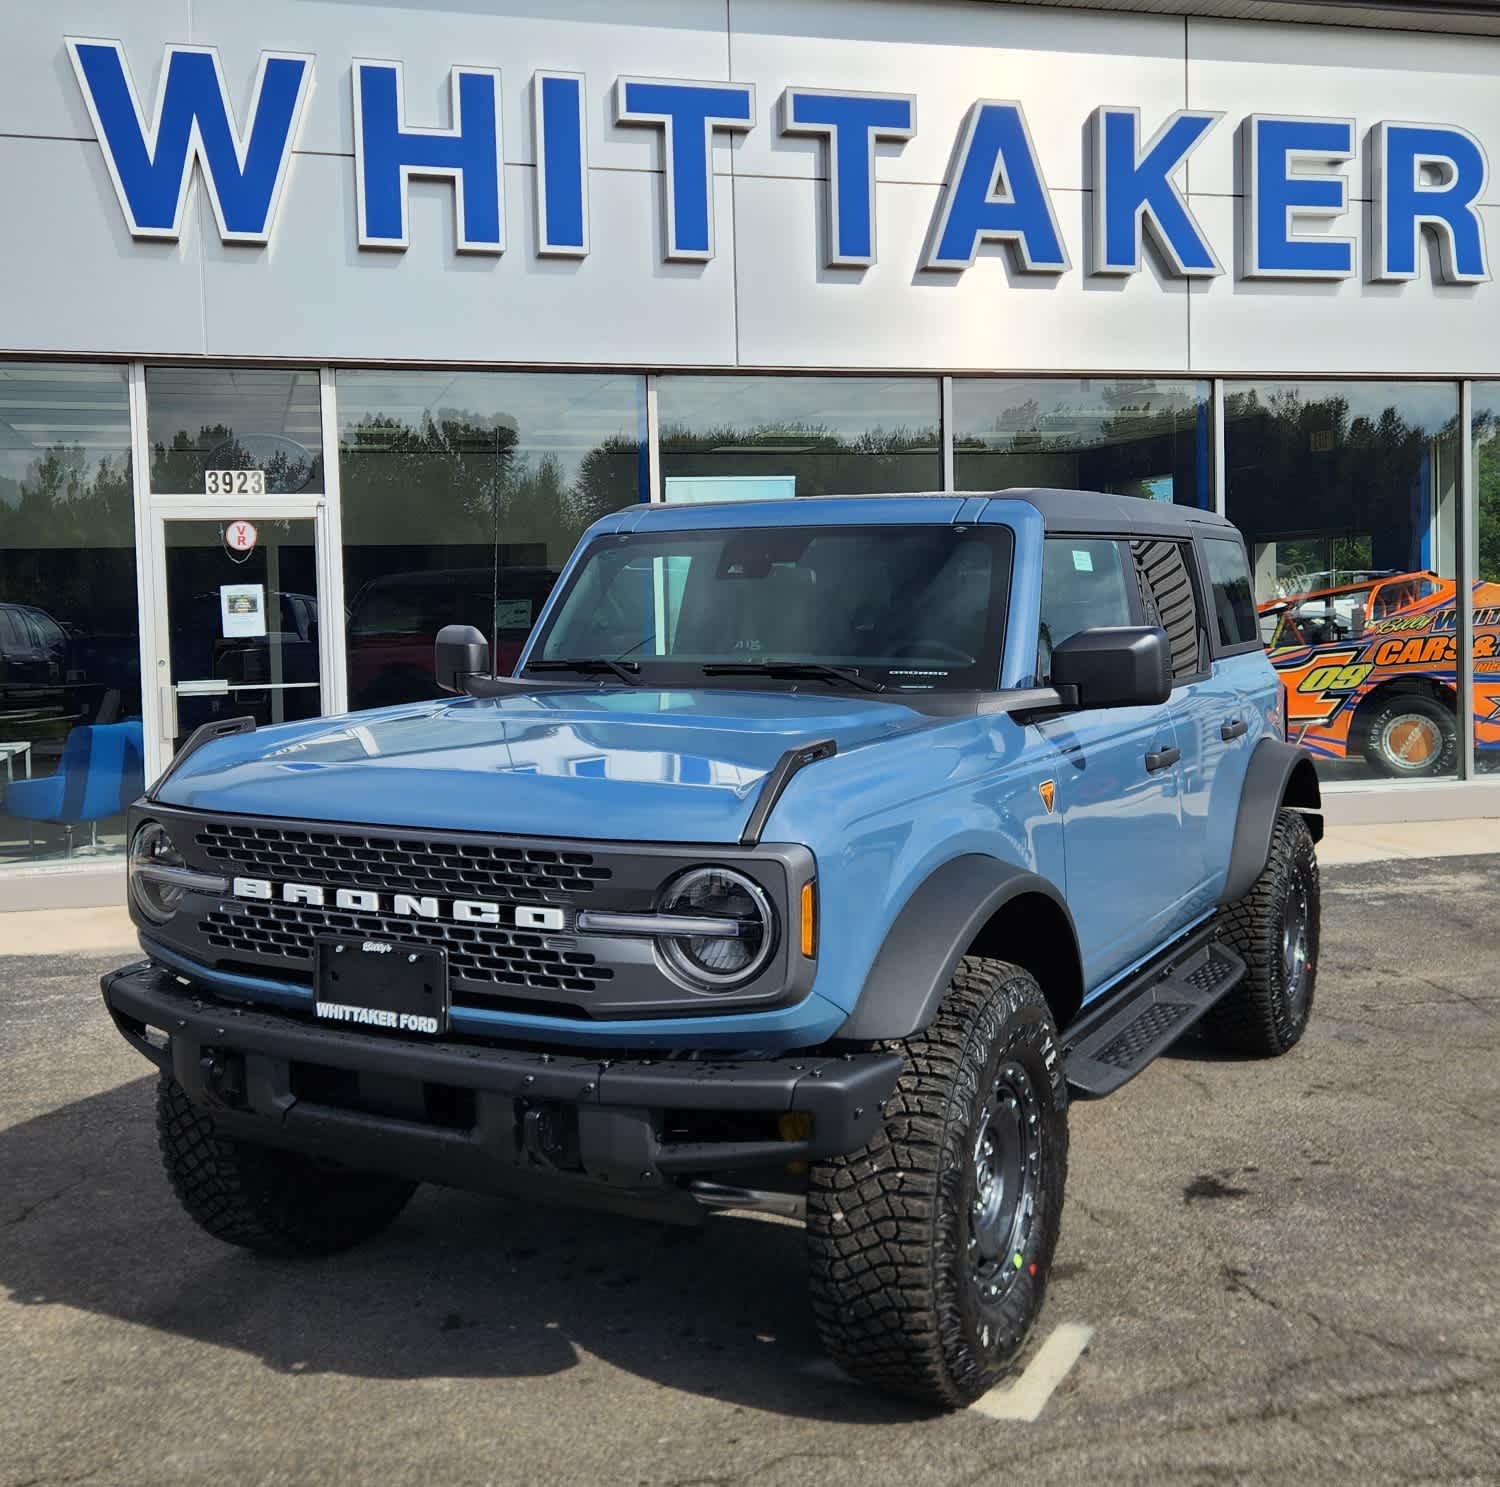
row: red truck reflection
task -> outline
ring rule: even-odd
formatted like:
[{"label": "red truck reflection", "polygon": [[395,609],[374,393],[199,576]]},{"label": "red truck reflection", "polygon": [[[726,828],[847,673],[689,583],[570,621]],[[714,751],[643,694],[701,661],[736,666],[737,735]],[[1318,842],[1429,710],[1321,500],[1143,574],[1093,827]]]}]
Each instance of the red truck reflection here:
[{"label": "red truck reflection", "polygon": [[495,666],[502,675],[511,671],[558,574],[547,567],[511,566],[497,570],[486,568],[431,570],[386,575],[364,584],[353,600],[348,627],[350,706],[356,710],[443,696],[434,677],[434,646],[438,630],[449,623],[468,623],[493,632]]}]

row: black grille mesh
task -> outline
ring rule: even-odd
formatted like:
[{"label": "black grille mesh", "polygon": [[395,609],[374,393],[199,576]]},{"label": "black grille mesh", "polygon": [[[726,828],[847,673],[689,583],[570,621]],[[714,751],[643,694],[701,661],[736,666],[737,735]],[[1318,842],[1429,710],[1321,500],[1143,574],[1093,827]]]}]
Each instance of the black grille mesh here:
[{"label": "black grille mesh", "polygon": [[236,868],[242,875],[299,882],[498,901],[549,902],[587,895],[613,874],[587,853],[551,848],[522,848],[474,842],[432,842],[376,836],[362,833],[214,822],[197,829],[196,845],[212,863]]},{"label": "black grille mesh", "polygon": [[[555,904],[585,897],[613,874],[589,853],[556,848],[388,837],[357,832],[209,821],[196,828],[195,845],[208,862],[237,876],[452,899]],[[346,934],[445,949],[456,996],[479,1005],[510,987],[539,991],[592,992],[615,972],[560,938],[514,928],[351,911],[333,907],[248,900],[214,909],[201,923],[202,934],[223,959],[275,959],[312,972],[315,936]]]},{"label": "black grille mesh", "polygon": [[274,956],[312,969],[314,936],[344,934],[445,949],[454,982],[474,986],[517,986],[540,990],[592,991],[614,971],[596,964],[593,954],[550,946],[541,935],[521,931],[278,903],[247,902],[232,908],[218,908],[204,918],[201,929],[209,944],[229,955]]}]

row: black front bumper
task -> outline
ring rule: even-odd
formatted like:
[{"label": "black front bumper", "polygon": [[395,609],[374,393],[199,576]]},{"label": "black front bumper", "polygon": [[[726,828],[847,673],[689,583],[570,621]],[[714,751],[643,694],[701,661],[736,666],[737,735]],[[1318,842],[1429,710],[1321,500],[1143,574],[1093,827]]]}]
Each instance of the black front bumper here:
[{"label": "black front bumper", "polygon": [[[155,965],[142,962],[103,977],[105,1005],[126,1041],[173,1077],[226,1135],[323,1156],[354,1166],[455,1186],[524,1192],[611,1208],[648,1209],[665,1217],[697,1217],[682,1180],[760,1168],[783,1174],[790,1163],[856,1151],[870,1141],[901,1070],[899,1056],[883,1053],[755,1059],[616,1060],[452,1040],[421,1042],[330,1027],[296,1014],[255,1009],[206,997]],[[779,1117],[803,1115],[787,1139]]]}]

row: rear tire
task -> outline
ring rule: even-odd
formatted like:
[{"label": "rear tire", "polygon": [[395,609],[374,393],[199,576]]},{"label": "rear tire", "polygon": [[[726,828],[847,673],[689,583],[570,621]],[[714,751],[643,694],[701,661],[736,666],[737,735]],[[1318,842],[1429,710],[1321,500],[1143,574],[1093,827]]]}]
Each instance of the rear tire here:
[{"label": "rear tire", "polygon": [[1217,937],[1242,957],[1248,968],[1245,979],[1215,1005],[1199,1025],[1204,1040],[1225,1050],[1262,1057],[1278,1056],[1296,1045],[1305,1030],[1314,1000],[1320,929],[1320,888],[1314,842],[1304,818],[1294,811],[1282,810],[1277,813],[1267,864],[1247,895],[1223,911]]},{"label": "rear tire", "polygon": [[1365,734],[1364,756],[1370,767],[1383,776],[1394,778],[1427,778],[1455,774],[1458,742],[1456,719],[1453,709],[1435,698],[1417,693],[1400,693],[1378,703],[1371,714]]},{"label": "rear tire", "polygon": [[263,1254],[284,1257],[334,1254],[379,1233],[396,1217],[416,1189],[416,1183],[395,1177],[353,1171],[320,1163],[302,1155],[218,1136],[211,1116],[191,1104],[183,1088],[170,1075],[162,1074],[157,1091],[158,1145],[174,1192],[191,1219],[214,1238]]},{"label": "rear tire", "polygon": [[876,1138],[860,1152],[815,1163],[809,1176],[808,1231],[813,1305],[823,1345],[845,1372],[879,1389],[942,1408],[962,1407],[991,1388],[1015,1361],[1041,1308],[1059,1230],[1067,1160],[1067,1094],[1053,1019],[1036,981],[1023,969],[995,960],[966,957],[961,963],[932,1025],[897,1045],[907,1063]]}]

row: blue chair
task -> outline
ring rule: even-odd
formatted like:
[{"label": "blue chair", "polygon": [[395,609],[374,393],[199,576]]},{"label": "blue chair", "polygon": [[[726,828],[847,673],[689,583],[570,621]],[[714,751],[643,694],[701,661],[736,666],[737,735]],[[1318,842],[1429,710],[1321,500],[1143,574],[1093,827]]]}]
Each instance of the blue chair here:
[{"label": "blue chair", "polygon": [[25,821],[59,823],[65,827],[68,855],[72,855],[74,827],[85,822],[91,825],[91,841],[97,841],[97,821],[119,814],[144,790],[143,724],[139,718],[111,724],[74,727],[67,737],[55,774],[37,779],[15,781],[6,787],[3,803],[5,813]]}]

